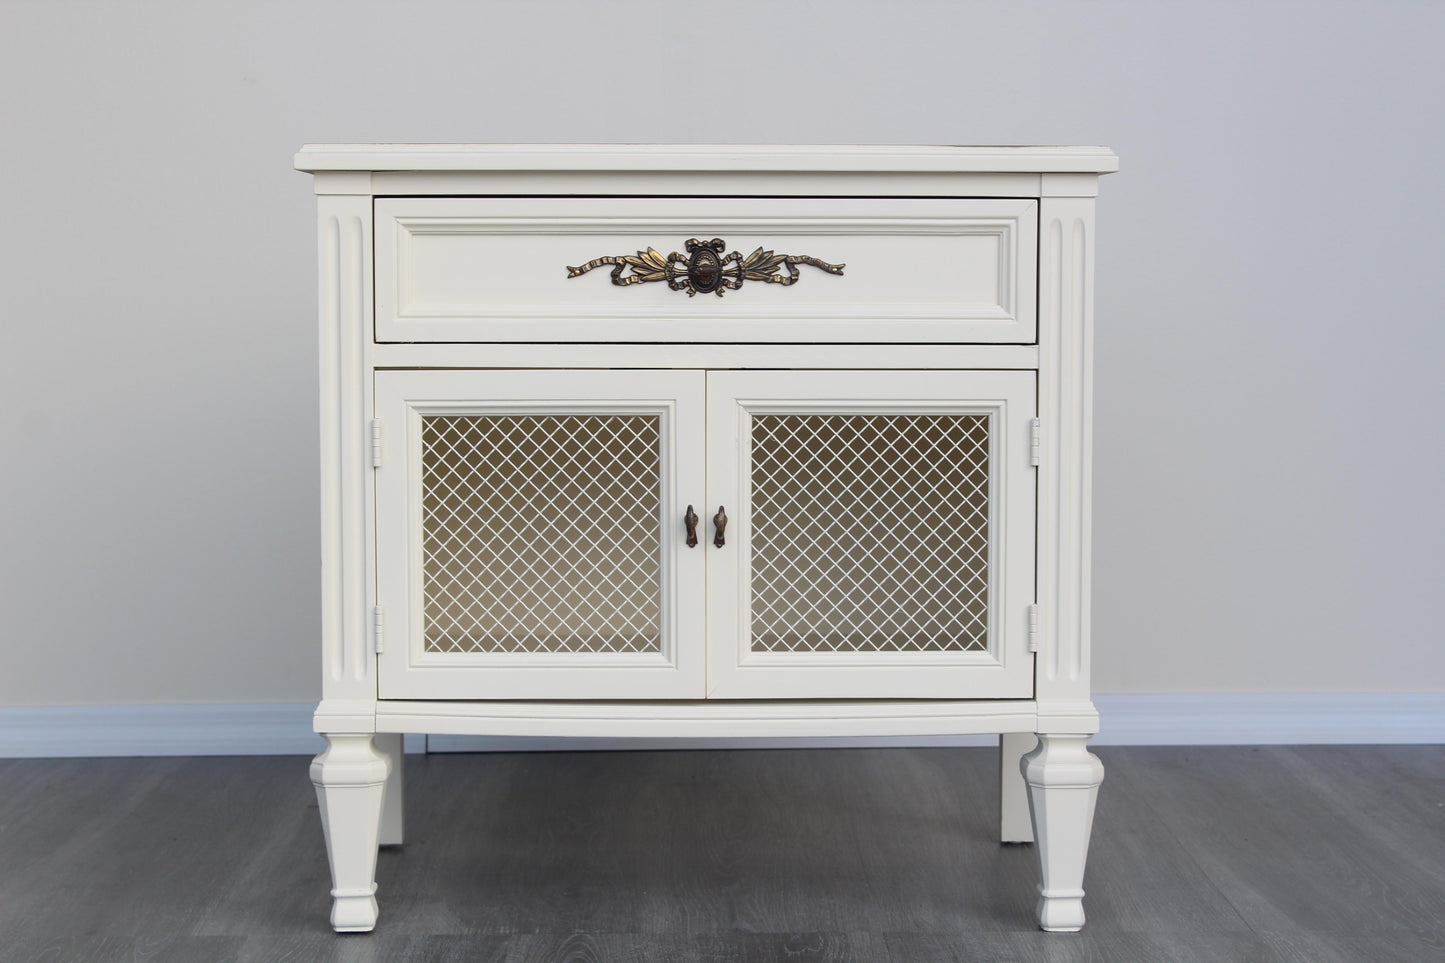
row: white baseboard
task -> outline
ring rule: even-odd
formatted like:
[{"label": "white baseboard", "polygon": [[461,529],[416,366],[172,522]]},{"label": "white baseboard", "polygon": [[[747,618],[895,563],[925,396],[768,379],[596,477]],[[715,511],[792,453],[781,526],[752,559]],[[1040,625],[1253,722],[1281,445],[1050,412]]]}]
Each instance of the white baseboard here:
[{"label": "white baseboard", "polygon": [[1351,693],[1294,694],[1211,694],[1099,695],[1094,700],[1101,716],[1101,732],[1091,743],[1095,745],[1282,745],[1325,744],[1445,744],[1445,693]]},{"label": "white baseboard", "polygon": [[[1092,745],[1445,744],[1445,693],[1373,694],[1096,695],[1103,729]],[[0,758],[132,756],[314,754],[324,745],[311,730],[312,704],[275,704],[0,707]],[[614,749],[769,748],[883,746],[979,746],[996,744],[993,736],[864,739],[574,740],[508,737],[431,736],[425,747],[431,752]],[[422,736],[407,736],[406,752],[423,751]]]},{"label": "white baseboard", "polygon": [[[314,755],[326,747],[323,739],[311,730],[315,703],[263,703],[259,704],[202,704],[0,707],[0,758],[161,756]],[[424,737],[406,737],[406,753],[425,751]]]}]

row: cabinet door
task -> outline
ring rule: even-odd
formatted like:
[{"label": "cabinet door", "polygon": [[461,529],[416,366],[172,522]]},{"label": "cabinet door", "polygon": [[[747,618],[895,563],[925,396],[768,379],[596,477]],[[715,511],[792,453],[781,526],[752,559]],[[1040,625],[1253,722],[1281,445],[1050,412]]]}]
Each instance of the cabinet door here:
[{"label": "cabinet door", "polygon": [[376,409],[386,441],[386,455],[376,473],[378,599],[385,613],[387,639],[380,661],[379,696],[392,699],[699,698],[704,694],[704,551],[686,546],[684,517],[688,503],[704,497],[704,373],[691,371],[387,371],[376,372]]},{"label": "cabinet door", "polygon": [[[874,372],[813,371],[721,371],[708,374],[708,696],[716,698],[940,697],[955,698],[1031,698],[1034,660],[1027,647],[1028,607],[1034,601],[1035,472],[1030,463],[1031,422],[1036,413],[1036,377],[1024,371]],[[711,544],[711,518],[721,505],[728,518],[722,548]]]}]

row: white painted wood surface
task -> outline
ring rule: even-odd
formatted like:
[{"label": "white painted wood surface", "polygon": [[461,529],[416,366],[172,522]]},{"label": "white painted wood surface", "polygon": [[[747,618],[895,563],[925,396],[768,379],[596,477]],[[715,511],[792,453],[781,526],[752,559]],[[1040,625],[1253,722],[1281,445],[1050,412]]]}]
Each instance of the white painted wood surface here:
[{"label": "white painted wood surface", "polygon": [[327,733],[328,747],[311,764],[311,778],[316,788],[333,880],[331,924],[337,932],[363,932],[372,930],[377,920],[375,869],[382,817],[384,792],[390,768],[387,756],[377,751],[371,734]]},{"label": "white painted wood surface", "polygon": [[[316,175],[316,193],[346,192],[358,181],[370,184],[375,196],[550,196],[572,193],[582,196],[619,195],[693,197],[733,196],[790,198],[796,196],[798,177],[796,173],[754,170],[714,171],[531,171],[475,170],[471,171],[408,171],[365,173],[321,172]],[[971,172],[874,172],[817,172],[809,175],[809,196],[841,198],[868,197],[941,197],[1006,198],[1078,195],[1079,185],[1051,179],[1080,177],[1094,182],[1094,174],[983,173]]]},{"label": "white painted wood surface", "polygon": [[368,621],[372,595],[369,576],[372,488],[362,466],[370,408],[369,354],[371,343],[371,199],[367,195],[339,195],[318,197],[320,398],[323,698],[375,700],[375,661],[370,654]]},{"label": "white painted wood surface", "polygon": [[1038,497],[1041,547],[1037,589],[1040,606],[1040,661],[1036,690],[1041,701],[1064,703],[1088,702],[1090,687],[1091,568],[1092,398],[1093,305],[1092,300],[1094,201],[1090,198],[1049,198],[1041,201],[1039,414],[1042,426]]},{"label": "white painted wood surface", "polygon": [[373,354],[377,368],[540,368],[721,369],[780,368],[790,370],[825,369],[877,370],[882,369],[1038,369],[1038,351],[1036,345],[953,345],[871,344],[863,351],[856,345],[816,344],[594,344],[512,344],[387,344],[374,345]]},{"label": "white painted wood surface", "polygon": [[294,157],[295,169],[315,173],[330,171],[378,172],[459,171],[575,172],[606,171],[659,173],[710,171],[782,172],[808,175],[831,172],[855,172],[894,175],[921,172],[1039,173],[1064,172],[1099,174],[1118,171],[1118,158],[1105,146],[700,145],[662,145],[338,144],[307,144]]},{"label": "white painted wood surface", "polygon": [[[704,697],[704,642],[706,615],[703,550],[684,546],[682,521],[687,503],[701,505],[704,498],[704,374],[697,371],[383,371],[376,374],[378,415],[390,447],[375,473],[378,508],[378,602],[389,613],[390,641],[379,659],[379,697],[385,699],[692,699]],[[425,651],[423,643],[421,416],[428,414],[613,414],[617,413],[653,414],[661,419],[662,488],[658,524],[662,549],[661,651],[656,653],[450,653]]]},{"label": "white painted wood surface", "polygon": [[1021,771],[1028,786],[1033,832],[1041,867],[1040,897],[1037,910],[1041,928],[1052,932],[1074,932],[1084,927],[1083,878],[1097,794],[1104,775],[1102,763],[1086,749],[1087,735],[1059,735],[1040,733],[1039,744],[1020,761]]},{"label": "white painted wood surface", "polygon": [[[1034,416],[1035,380],[1032,372],[966,371],[712,371],[708,375],[708,506],[728,506],[729,544],[708,554],[708,698],[1020,698],[1032,695],[1034,660],[1027,648],[1026,607],[1032,600],[1035,540],[1033,512],[1034,469],[1029,464],[1029,422]],[[894,652],[778,653],[752,651],[750,550],[753,461],[749,455],[749,423],[754,414],[841,414],[846,413],[923,414],[987,414],[992,420],[990,549],[990,639],[987,651],[898,653]],[[938,539],[961,538],[949,520],[955,506],[937,505]],[[863,519],[817,519],[819,525],[866,525]]]},{"label": "white painted wood surface", "polygon": [[605,738],[645,737],[663,733],[680,739],[724,735],[737,738],[774,736],[788,738],[865,736],[916,736],[1034,731],[1037,721],[1036,704],[1027,700],[925,700],[801,701],[755,701],[701,700],[682,702],[532,702],[522,703],[475,701],[461,703],[387,700],[378,705],[377,724],[379,731],[422,731],[460,735],[479,734]]},{"label": "white painted wood surface", "polygon": [[[992,199],[646,198],[378,198],[376,201],[376,340],[386,342],[532,342],[577,341],[658,342],[1032,342],[1036,336],[1034,310],[1037,201]],[[744,255],[760,249],[842,265],[846,281],[810,265],[798,265],[799,278],[789,286],[753,280],[721,295],[680,296],[661,281],[616,288],[608,264],[572,278],[568,269],[607,256],[629,256],[652,249],[686,258],[685,240],[717,238]]]},{"label": "white painted wood surface", "polygon": [[1024,756],[1035,748],[1037,740],[1032,732],[1018,733],[1003,732],[999,737],[1000,783],[1000,841],[1006,843],[1028,843],[1034,840],[1028,797],[1028,787],[1021,770],[1021,762]]},{"label": "white painted wood surface", "polygon": [[[1093,212],[1098,176],[1118,166],[1105,148],[819,148],[311,145],[297,155],[296,167],[315,173],[321,258],[323,534],[323,696],[313,723],[331,742],[315,769],[337,884],[337,928],[367,929],[376,917],[369,884],[378,839],[400,838],[386,790],[387,754],[372,747],[372,733],[641,737],[661,729],[689,736],[1038,734],[1040,745],[1022,759],[1044,878],[1040,925],[1058,931],[1082,926],[1081,882],[1094,797],[1102,771],[1082,746],[1100,724],[1089,690],[1089,542]],[[821,398],[837,410],[862,403],[997,404],[1004,425],[1002,534],[988,664],[905,669],[911,691],[854,684],[845,659],[776,667],[730,694],[767,699],[732,703],[698,698],[728,695],[727,670],[749,668],[736,646],[744,570],[707,569],[709,552],[664,552],[674,616],[691,582],[700,624],[673,631],[659,670],[688,685],[671,690],[592,682],[597,665],[552,672],[522,665],[483,669],[474,658],[436,660],[416,649],[415,467],[407,425],[424,409],[574,405],[605,381],[587,403],[654,402],[677,413],[711,381],[718,385],[706,418],[677,418],[669,432],[671,512],[694,500],[680,489],[708,485],[707,503],[744,495],[747,458],[736,424],[741,385],[760,385],[755,400]],[[602,256],[628,253],[659,227],[679,232],[650,244],[669,247],[701,234],[849,264],[840,278],[802,266],[798,284],[688,298],[657,284],[617,288],[595,274],[567,280],[563,268]],[[1018,836],[1018,785],[1002,781],[1002,834]],[[807,702],[882,694],[937,695],[939,702]],[[1040,430],[1036,472],[1018,463],[1030,453],[1035,376]],[[371,651],[378,604],[390,639],[379,657]],[[379,417],[385,452],[375,467],[370,449],[371,420]],[[1038,631],[1030,640],[1026,604],[1038,604]],[[1021,738],[1003,746],[1004,760],[1021,752]],[[849,247],[845,256],[797,244]],[[512,195],[506,198],[446,197],[446,193]],[[373,202],[384,226],[373,239]]]},{"label": "white painted wood surface", "polygon": [[388,771],[385,784],[379,834],[379,845],[401,845],[404,841],[404,735],[400,733],[378,733],[374,736],[373,743],[378,752],[385,756],[388,764]]}]

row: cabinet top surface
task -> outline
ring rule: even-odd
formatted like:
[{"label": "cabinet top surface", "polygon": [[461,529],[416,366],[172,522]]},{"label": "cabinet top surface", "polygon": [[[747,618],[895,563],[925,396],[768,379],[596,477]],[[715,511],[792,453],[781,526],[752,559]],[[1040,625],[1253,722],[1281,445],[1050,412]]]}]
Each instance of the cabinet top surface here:
[{"label": "cabinet top surface", "polygon": [[347,144],[343,145],[307,144],[294,157],[295,168],[304,172],[339,171],[577,171],[734,172],[971,173],[1108,173],[1118,170],[1118,158],[1109,148],[1092,146],[916,146],[656,145]]}]

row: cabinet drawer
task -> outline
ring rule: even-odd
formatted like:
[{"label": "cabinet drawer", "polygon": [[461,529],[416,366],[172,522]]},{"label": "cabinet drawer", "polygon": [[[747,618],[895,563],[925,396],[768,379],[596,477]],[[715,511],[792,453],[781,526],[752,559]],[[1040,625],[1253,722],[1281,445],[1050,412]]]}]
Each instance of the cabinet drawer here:
[{"label": "cabinet drawer", "polygon": [[[1030,343],[1035,341],[1037,201],[1020,199],[726,198],[386,198],[375,199],[375,277],[376,339],[383,342],[787,342]],[[693,239],[715,245],[700,253],[686,244]]]}]

